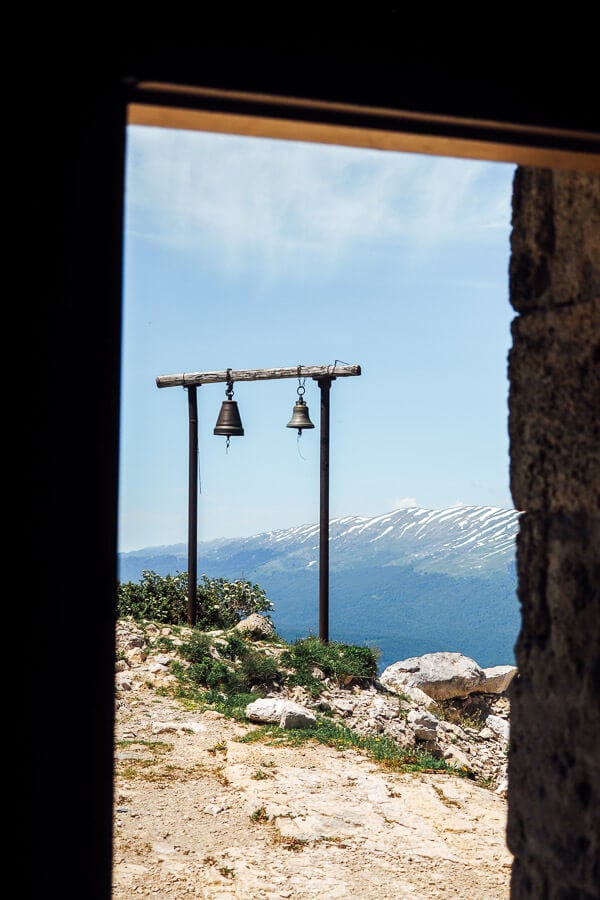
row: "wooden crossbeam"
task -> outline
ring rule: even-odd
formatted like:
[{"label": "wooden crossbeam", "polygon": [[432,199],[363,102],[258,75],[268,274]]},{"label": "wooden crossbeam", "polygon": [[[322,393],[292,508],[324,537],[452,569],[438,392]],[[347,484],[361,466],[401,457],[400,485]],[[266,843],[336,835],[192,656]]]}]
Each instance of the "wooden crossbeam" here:
[{"label": "wooden crossbeam", "polygon": [[314,379],[358,376],[362,373],[359,365],[336,364],[332,365],[308,366],[297,366],[286,368],[279,368],[244,370],[235,370],[231,369],[220,371],[185,373],[157,376],[156,383],[158,388],[163,388],[175,386],[191,387],[212,383],[267,380],[302,377],[309,377]]}]

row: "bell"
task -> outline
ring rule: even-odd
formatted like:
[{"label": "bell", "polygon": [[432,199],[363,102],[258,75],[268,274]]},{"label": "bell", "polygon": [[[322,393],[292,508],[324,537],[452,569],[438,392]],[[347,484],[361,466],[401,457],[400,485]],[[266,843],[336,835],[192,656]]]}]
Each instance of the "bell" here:
[{"label": "bell", "polygon": [[310,421],[308,407],[302,396],[299,396],[298,402],[294,405],[292,417],[286,427],[298,429],[298,434],[301,434],[302,429],[310,429],[314,428],[314,424]]},{"label": "bell", "polygon": [[238,408],[237,402],[227,398],[223,403],[213,432],[215,435],[236,436],[243,436],[244,432]]}]

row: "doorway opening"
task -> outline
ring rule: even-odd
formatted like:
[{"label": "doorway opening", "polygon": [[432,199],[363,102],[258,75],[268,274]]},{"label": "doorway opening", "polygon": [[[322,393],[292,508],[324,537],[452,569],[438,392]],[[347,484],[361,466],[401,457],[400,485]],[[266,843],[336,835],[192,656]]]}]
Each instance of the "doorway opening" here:
[{"label": "doorway opening", "polygon": [[[444,649],[466,653],[484,666],[511,664],[518,627],[514,542],[518,525],[508,486],[507,365],[512,313],[507,296],[512,164],[138,125],[129,125],[127,154],[119,580],[138,580],[144,567],[166,574],[184,570],[187,501],[186,396],[156,390],[155,377],[172,372],[343,362],[361,364],[361,378],[333,386],[331,471],[332,638],[376,646],[381,652],[381,669],[401,658]],[[199,391],[199,570],[211,576],[246,577],[261,584],[275,603],[274,621],[286,640],[317,630],[315,535],[305,541],[318,517],[318,444],[313,433],[294,441],[285,427],[296,388],[283,381],[235,387],[246,430],[229,448],[211,434],[223,392],[208,384]],[[256,558],[269,557],[263,566],[241,561],[235,539],[254,540]],[[293,555],[304,544],[308,558],[273,566],[273,542]],[[400,532],[416,539],[400,551],[394,541]],[[318,408],[317,388],[308,384],[307,400]],[[446,614],[435,613],[436,597],[446,597]]]}]

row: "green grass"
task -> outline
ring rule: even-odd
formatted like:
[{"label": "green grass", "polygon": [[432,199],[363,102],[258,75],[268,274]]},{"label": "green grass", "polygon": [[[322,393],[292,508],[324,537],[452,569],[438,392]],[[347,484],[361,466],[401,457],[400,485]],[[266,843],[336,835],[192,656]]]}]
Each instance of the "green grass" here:
[{"label": "green grass", "polygon": [[323,680],[312,673],[316,668],[326,677],[338,684],[343,684],[349,680],[367,683],[377,677],[378,652],[372,648],[346,644],[339,642],[324,642],[315,636],[309,636],[293,643],[280,657],[281,663],[291,671],[286,682],[291,685],[299,685],[305,687],[314,698],[318,697],[324,690]]},{"label": "green grass", "polygon": [[218,643],[210,634],[194,628],[189,638],[179,647],[179,655],[186,664],[175,660],[169,669],[179,682],[174,697],[201,705],[210,704],[229,715],[239,716],[240,702],[236,699],[253,692],[253,700],[270,690],[298,686],[304,687],[313,699],[317,699],[331,682],[338,685],[352,682],[367,685],[377,677],[378,652],[370,648],[335,642],[324,642],[312,636],[298,640],[291,645],[281,640],[277,646],[273,641],[257,644],[242,637],[235,631],[226,632]]},{"label": "green grass", "polygon": [[451,766],[444,760],[436,757],[419,747],[406,748],[399,746],[391,737],[384,735],[360,735],[326,717],[321,717],[312,729],[282,729],[275,726],[260,726],[238,740],[243,743],[262,742],[269,744],[296,746],[312,741],[340,750],[353,749],[391,770],[401,772],[447,773],[464,776],[464,771]]},{"label": "green grass", "polygon": [[259,694],[243,692],[231,694],[227,694],[215,689],[207,689],[201,686],[196,686],[185,683],[171,686],[157,688],[157,692],[178,700],[188,710],[201,709],[210,709],[220,712],[224,715],[239,722],[246,722],[245,710],[248,704],[256,700]]},{"label": "green grass", "polygon": [[261,806],[253,811],[250,816],[251,821],[255,823],[263,824],[267,824],[269,821],[269,816],[267,815],[265,807]]}]

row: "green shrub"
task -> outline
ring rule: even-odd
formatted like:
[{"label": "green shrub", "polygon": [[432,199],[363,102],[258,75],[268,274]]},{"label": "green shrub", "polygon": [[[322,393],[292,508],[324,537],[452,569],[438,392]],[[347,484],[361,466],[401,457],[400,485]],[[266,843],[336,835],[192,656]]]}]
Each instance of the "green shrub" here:
[{"label": "green shrub", "polygon": [[243,659],[251,650],[244,638],[238,633],[235,632],[225,636],[226,644],[219,647],[219,654],[223,657],[233,660],[238,659]]},{"label": "green shrub", "polygon": [[221,578],[210,579],[203,574],[201,584],[198,585],[197,619],[196,624],[206,630],[219,628],[224,629],[231,628],[244,618],[254,613],[266,614],[273,609],[273,604],[268,599],[265,592],[256,584],[241,580],[231,581]]},{"label": "green shrub", "polygon": [[184,681],[191,682],[196,686],[204,686],[215,689],[227,694],[243,691],[243,684],[236,671],[226,664],[216,660],[206,658],[200,662],[191,664],[187,669],[183,677]]},{"label": "green shrub", "polygon": [[348,677],[358,681],[373,679],[377,674],[378,653],[375,649],[336,642],[325,643],[315,636],[297,640],[281,656],[281,663],[294,671],[288,678],[288,683],[302,685],[315,697],[323,691],[323,682],[312,674],[315,668],[319,669],[325,677],[330,678],[338,683],[343,683]]},{"label": "green shrub", "polygon": [[241,677],[247,690],[255,685],[265,685],[274,682],[281,681],[283,677],[278,662],[275,658],[253,650],[244,654],[241,664]]},{"label": "green shrub", "polygon": [[[150,570],[143,570],[141,583],[131,582],[119,583],[117,597],[117,613],[119,618],[130,616],[139,621],[144,619],[165,624],[182,625],[187,623],[188,590],[187,573],[162,576]],[[196,621],[195,625],[205,630],[231,628],[243,618],[253,613],[266,614],[274,608],[259,585],[240,580],[231,581],[221,578],[210,579],[203,574],[201,582],[197,587]]]},{"label": "green shrub", "polygon": [[210,651],[212,644],[211,638],[197,629],[194,629],[189,639],[182,644],[179,649],[180,656],[191,664],[185,669],[181,668],[176,673],[179,680],[184,683],[190,683],[195,687],[202,686],[221,690],[226,693],[240,690],[242,685],[239,677],[232,667],[221,661],[214,658]]},{"label": "green shrub", "polygon": [[179,648],[179,655],[184,659],[191,663],[201,663],[206,659],[211,660],[212,658],[210,651],[212,645],[212,641],[210,637],[197,629],[194,629],[187,641],[184,641]]},{"label": "green shrub", "polygon": [[[191,664],[188,668],[178,670],[179,681],[193,682],[195,686],[204,686],[217,689],[226,694],[248,691],[254,686],[282,680],[283,676],[276,659],[253,648],[240,636],[235,633],[228,635],[223,643],[219,642],[217,649],[220,659],[215,659],[211,649],[213,642],[211,636],[195,628],[189,639],[182,644],[179,649],[180,656]],[[230,664],[221,660],[231,660]]]},{"label": "green shrub", "polygon": [[187,615],[187,576],[183,574],[161,576],[149,570],[143,570],[141,583],[129,582],[118,585],[117,609],[119,618],[130,616],[139,621],[145,619],[159,623],[179,625],[185,624]]}]

